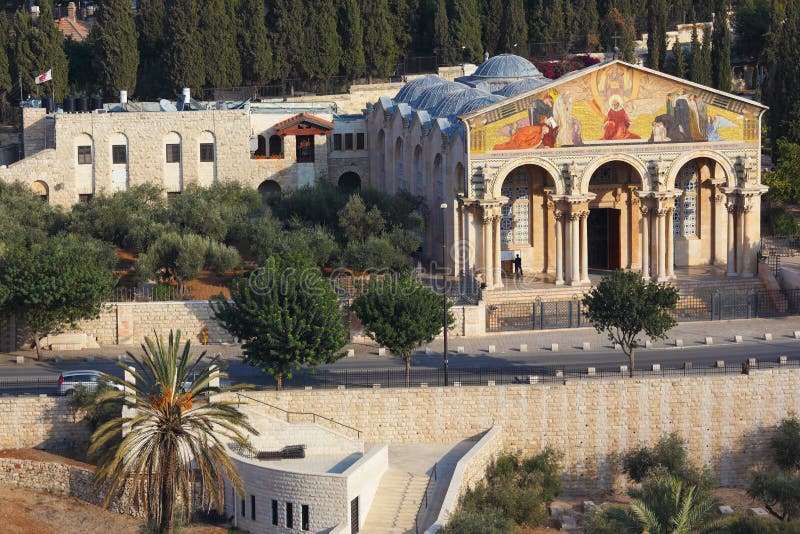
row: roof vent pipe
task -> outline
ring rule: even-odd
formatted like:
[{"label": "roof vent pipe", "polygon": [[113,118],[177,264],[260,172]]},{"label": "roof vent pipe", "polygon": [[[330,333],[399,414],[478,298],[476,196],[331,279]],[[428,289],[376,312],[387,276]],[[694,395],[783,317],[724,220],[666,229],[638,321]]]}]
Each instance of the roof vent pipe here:
[{"label": "roof vent pipe", "polygon": [[120,90],[119,95],[120,106],[124,106],[127,104],[128,98],[127,91],[125,90]]},{"label": "roof vent pipe", "polygon": [[182,93],[185,98],[184,99],[185,104],[189,105],[190,99],[190,88],[182,88]]}]

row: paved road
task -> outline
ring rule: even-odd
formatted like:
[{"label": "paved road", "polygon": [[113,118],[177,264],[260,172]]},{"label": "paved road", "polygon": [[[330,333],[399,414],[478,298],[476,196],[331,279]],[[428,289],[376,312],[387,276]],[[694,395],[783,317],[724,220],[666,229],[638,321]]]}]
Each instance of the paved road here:
[{"label": "paved road", "polygon": [[[459,380],[465,383],[485,382],[495,377],[497,382],[512,381],[517,377],[532,374],[555,377],[554,368],[570,371],[584,370],[589,367],[611,371],[629,363],[623,353],[603,347],[598,350],[586,351],[575,350],[559,352],[537,350],[523,353],[511,348],[491,355],[485,349],[459,355],[452,350],[449,356],[450,382]],[[783,335],[770,342],[760,341],[738,344],[730,343],[707,346],[696,343],[682,348],[664,347],[638,350],[636,364],[638,369],[650,369],[653,363],[659,363],[664,368],[679,368],[689,361],[696,367],[712,367],[718,359],[735,366],[753,357],[765,362],[776,362],[780,356],[786,356],[791,360],[800,360],[800,341]],[[377,351],[370,349],[353,358],[345,358],[333,364],[319,367],[316,372],[301,369],[293,379],[285,381],[286,387],[299,386],[334,387],[339,384],[367,387],[377,383],[387,386],[400,386],[404,382],[403,363],[399,359],[377,356]],[[66,370],[95,369],[121,377],[122,371],[115,360],[98,359],[93,362],[68,360],[56,363],[51,361],[19,366],[0,366],[0,393],[54,393],[59,372]],[[414,383],[443,384],[443,359],[441,353],[426,354],[422,351],[413,356]],[[234,357],[229,357],[227,371],[233,384],[246,383],[269,387],[275,383],[272,379]]]}]

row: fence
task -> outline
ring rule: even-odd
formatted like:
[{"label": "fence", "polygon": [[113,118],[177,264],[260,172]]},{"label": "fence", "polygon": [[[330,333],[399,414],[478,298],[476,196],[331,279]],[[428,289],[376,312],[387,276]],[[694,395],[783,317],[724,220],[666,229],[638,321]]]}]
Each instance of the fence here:
[{"label": "fence", "polygon": [[421,529],[425,528],[424,522],[427,514],[431,499],[438,477],[437,470],[438,462],[434,464],[434,465],[429,476],[423,496],[415,518],[415,534],[420,534]]},{"label": "fence", "polygon": [[[680,322],[778,317],[800,314],[800,289],[767,291],[732,289],[696,293],[681,296],[676,307],[671,313],[675,320]],[[520,330],[537,330],[563,328],[574,328],[591,325],[585,315],[585,308],[577,295],[570,300],[552,301],[543,301],[538,298],[533,302],[523,302],[501,303],[487,306],[486,313],[487,332],[494,332]]]}]

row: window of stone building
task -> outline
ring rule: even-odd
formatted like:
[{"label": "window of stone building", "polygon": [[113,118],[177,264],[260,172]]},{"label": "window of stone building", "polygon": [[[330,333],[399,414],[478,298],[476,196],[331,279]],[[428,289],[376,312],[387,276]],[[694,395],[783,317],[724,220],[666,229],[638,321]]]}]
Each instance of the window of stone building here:
[{"label": "window of stone building", "polygon": [[84,202],[82,203],[88,202],[93,199],[93,194],[79,194],[79,202]]},{"label": "window of stone building", "polygon": [[174,144],[166,144],[166,163],[180,163],[181,159],[181,145],[178,143]]},{"label": "window of stone building", "polygon": [[214,143],[200,143],[200,162],[214,162]]},{"label": "window of stone building", "polygon": [[357,133],[356,136],[356,148],[357,150],[361,150],[365,149],[365,134],[363,133]]},{"label": "window of stone building", "polygon": [[294,526],[293,513],[293,504],[287,501],[286,506],[286,527],[289,528],[293,528]]},{"label": "window of stone building", "polygon": [[271,502],[272,510],[272,525],[277,526],[278,524],[278,501],[273,499]]},{"label": "window of stone building", "polygon": [[529,178],[526,172],[506,177],[500,194],[510,199],[502,208],[501,229],[501,243],[505,245],[516,244],[529,244],[530,199],[529,194]]},{"label": "window of stone building", "polygon": [[697,237],[697,200],[698,168],[694,163],[690,163],[683,166],[679,172],[676,182],[677,188],[682,191],[682,195],[675,200],[675,209],[673,213],[673,235],[677,236],[692,237]]},{"label": "window of stone building", "polygon": [[78,164],[92,164],[92,148],[89,144],[84,146],[77,146],[77,152]]},{"label": "window of stone building", "polygon": [[301,510],[301,530],[305,531],[309,531],[309,505],[303,504]]},{"label": "window of stone building", "polygon": [[241,516],[244,517],[245,517],[245,500],[243,497],[241,500]]},{"label": "window of stone building", "polygon": [[167,192],[167,199],[170,200],[174,199],[180,196],[182,192],[178,191],[174,191],[172,192]]},{"label": "window of stone building", "polygon": [[277,134],[273,134],[269,139],[269,156],[272,158],[283,158],[283,138]]},{"label": "window of stone building", "polygon": [[296,138],[296,156],[297,162],[302,163],[307,162],[314,163],[314,138],[310,135],[298,135]]},{"label": "window of stone building", "polygon": [[344,146],[345,150],[353,150],[354,146],[353,145],[353,134],[351,133],[346,133],[344,136]]},{"label": "window of stone building", "polygon": [[336,151],[341,151],[342,149],[342,135],[340,134],[333,134],[333,150]]},{"label": "window of stone building", "polygon": [[252,520],[256,520],[256,497],[253,495],[251,495],[251,518]]},{"label": "window of stone building", "polygon": [[127,164],[127,149],[126,145],[112,145],[112,160],[113,164]]}]

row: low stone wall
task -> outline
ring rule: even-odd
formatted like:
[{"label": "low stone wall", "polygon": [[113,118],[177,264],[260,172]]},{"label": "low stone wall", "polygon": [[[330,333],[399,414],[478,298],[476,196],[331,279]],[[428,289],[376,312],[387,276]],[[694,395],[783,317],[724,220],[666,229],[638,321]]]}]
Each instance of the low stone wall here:
[{"label": "low stone wall", "polygon": [[449,517],[459,504],[462,497],[467,491],[475,487],[477,483],[485,479],[486,468],[502,453],[504,445],[501,427],[493,427],[457,462],[450,484],[444,498],[440,512],[433,525],[426,530],[425,534],[435,534],[446,525]]},{"label": "low stone wall", "polygon": [[686,439],[690,457],[695,464],[711,468],[724,486],[746,484],[752,466],[765,459],[766,444],[773,427],[791,412],[800,413],[800,369],[777,368],[769,370],[754,370],[748,375],[681,376],[672,378],[600,379],[568,381],[563,384],[550,384],[441,388],[263,391],[247,394],[289,411],[314,412],[363,431],[362,438],[368,442],[391,443],[448,443],[468,438],[496,425],[502,425],[506,449],[533,455],[548,446],[564,453],[564,488],[594,488],[606,490],[623,482],[616,459],[620,453],[643,444],[652,445],[665,433],[676,432]]},{"label": "low stone wall", "polygon": [[83,446],[89,441],[89,430],[83,419],[83,414],[75,412],[68,404],[66,398],[40,395],[38,396],[0,396],[0,449],[15,448],[35,448],[56,451],[61,451]]}]

